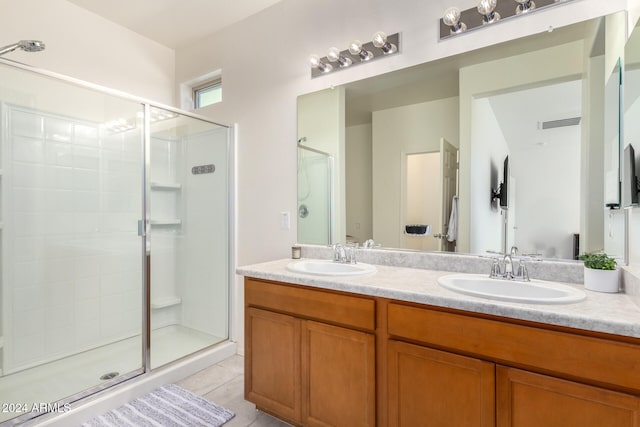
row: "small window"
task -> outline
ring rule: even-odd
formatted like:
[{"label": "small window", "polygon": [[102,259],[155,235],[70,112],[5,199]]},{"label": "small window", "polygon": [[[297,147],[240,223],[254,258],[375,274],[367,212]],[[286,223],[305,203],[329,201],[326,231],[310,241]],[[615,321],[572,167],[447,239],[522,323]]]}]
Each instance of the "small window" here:
[{"label": "small window", "polygon": [[217,80],[209,81],[193,88],[193,93],[195,108],[198,109],[222,101],[222,81],[220,77]]}]

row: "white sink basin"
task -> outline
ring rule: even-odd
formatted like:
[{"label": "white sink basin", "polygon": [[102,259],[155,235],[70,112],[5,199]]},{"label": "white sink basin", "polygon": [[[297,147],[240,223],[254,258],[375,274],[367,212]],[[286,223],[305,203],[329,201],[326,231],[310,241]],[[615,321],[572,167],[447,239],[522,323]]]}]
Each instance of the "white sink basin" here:
[{"label": "white sink basin", "polygon": [[292,272],[316,275],[329,276],[354,276],[371,274],[377,271],[374,265],[361,263],[351,264],[340,263],[327,260],[302,260],[289,263],[286,268]]},{"label": "white sink basin", "polygon": [[557,283],[533,279],[529,282],[524,282],[489,278],[487,275],[463,274],[456,274],[439,277],[438,283],[442,286],[453,291],[464,294],[491,299],[506,301],[535,304],[566,304],[578,302],[586,298],[586,294],[578,289]]}]

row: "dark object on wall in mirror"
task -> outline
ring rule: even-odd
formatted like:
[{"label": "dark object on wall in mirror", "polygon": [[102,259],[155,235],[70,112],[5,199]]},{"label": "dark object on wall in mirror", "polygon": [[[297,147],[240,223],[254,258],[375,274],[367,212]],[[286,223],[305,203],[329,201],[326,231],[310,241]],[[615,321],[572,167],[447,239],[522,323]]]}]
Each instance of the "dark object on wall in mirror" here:
[{"label": "dark object on wall in mirror", "polygon": [[509,156],[506,156],[504,161],[503,172],[503,180],[500,184],[497,190],[491,189],[491,204],[495,199],[499,199],[500,207],[504,209],[508,209],[508,189],[509,167]]},{"label": "dark object on wall in mirror", "polygon": [[624,148],[623,163],[623,171],[622,194],[623,207],[637,206],[639,203],[640,181],[636,171],[636,162],[635,151],[632,145],[630,144]]},{"label": "dark object on wall in mirror", "polygon": [[405,233],[408,235],[416,235],[425,236],[429,234],[431,230],[431,226],[429,225],[417,224],[413,225],[405,225]]}]

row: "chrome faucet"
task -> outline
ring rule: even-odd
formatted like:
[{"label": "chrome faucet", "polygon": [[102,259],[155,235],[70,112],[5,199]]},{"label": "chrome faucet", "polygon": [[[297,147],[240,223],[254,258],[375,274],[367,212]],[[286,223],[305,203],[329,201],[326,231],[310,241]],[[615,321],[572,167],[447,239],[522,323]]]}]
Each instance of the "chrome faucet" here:
[{"label": "chrome faucet", "polygon": [[510,254],[504,254],[502,261],[504,265],[504,273],[502,271],[499,258],[493,258],[492,264],[489,277],[491,278],[511,280],[524,281],[526,282],[530,280],[527,268],[524,260],[520,258],[516,274],[514,274],[514,269],[512,255]]},{"label": "chrome faucet", "polygon": [[507,254],[505,254],[503,259],[504,265],[504,272],[503,277],[510,280],[514,278],[513,271],[513,263],[511,255]]},{"label": "chrome faucet", "polygon": [[347,261],[346,251],[344,245],[340,243],[337,243],[333,245],[333,257],[335,262],[346,263]]},{"label": "chrome faucet", "polygon": [[358,243],[348,243],[346,244],[338,243],[333,245],[333,258],[334,262],[356,264],[357,262],[357,255]]}]

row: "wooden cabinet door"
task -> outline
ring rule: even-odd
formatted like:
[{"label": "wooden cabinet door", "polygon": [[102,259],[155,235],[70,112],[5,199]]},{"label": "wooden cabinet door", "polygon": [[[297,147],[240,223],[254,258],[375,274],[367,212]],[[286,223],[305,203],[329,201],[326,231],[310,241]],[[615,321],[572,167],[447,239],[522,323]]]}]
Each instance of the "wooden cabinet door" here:
[{"label": "wooden cabinet door", "polygon": [[301,321],[293,317],[254,308],[246,308],[245,315],[245,398],[254,403],[259,409],[276,414],[284,419],[294,423],[299,423],[301,418],[301,406],[300,335]]},{"label": "wooden cabinet door", "polygon": [[515,369],[497,366],[497,399],[498,427],[574,427],[601,427],[605,426],[618,427],[637,427],[640,423],[640,399],[634,396]]},{"label": "wooden cabinet door", "polygon": [[487,427],[495,425],[495,364],[442,351],[391,340],[388,347],[389,419],[389,427],[412,427],[427,426],[431,427],[472,426]]},{"label": "wooden cabinet door", "polygon": [[311,427],[319,426],[348,427],[363,427],[375,425],[375,340],[373,335],[366,333],[311,321],[304,321],[302,329],[302,339],[303,425]]}]

